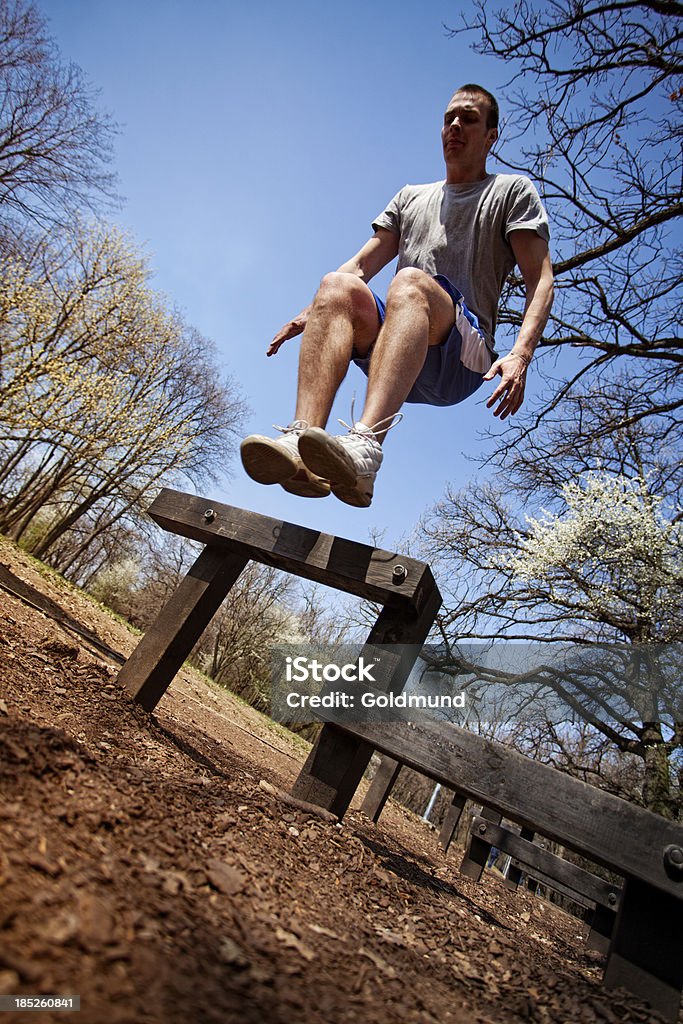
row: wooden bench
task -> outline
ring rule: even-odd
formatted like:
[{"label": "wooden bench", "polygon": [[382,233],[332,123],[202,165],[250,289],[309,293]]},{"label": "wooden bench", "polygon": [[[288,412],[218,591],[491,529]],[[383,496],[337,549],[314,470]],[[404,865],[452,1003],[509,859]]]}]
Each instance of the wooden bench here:
[{"label": "wooden bench", "polygon": [[[398,554],[180,492],[165,488],[148,509],[150,517],[165,530],[206,544],[204,549],[119,673],[119,681],[144,708],[153,710],[245,567],[251,559],[381,604],[383,608],[369,634],[367,644],[389,652],[390,667],[383,679],[383,690],[399,693],[409,676],[441,604],[441,597],[428,564]],[[333,727],[323,729],[297,781],[295,796],[323,807],[341,817],[346,811],[373,753],[373,746]]]},{"label": "wooden bench", "polygon": [[[523,835],[479,815],[474,815],[470,827],[471,841],[482,839],[513,858],[505,884],[516,889],[521,879],[523,869],[531,881],[539,883],[572,901],[584,910],[582,917],[591,927],[586,947],[608,953],[609,943],[616,921],[616,915],[621,895],[621,888],[547,850],[533,840],[526,828]],[[471,862],[469,849],[464,860]]]},{"label": "wooden bench", "polygon": [[[603,981],[609,986],[624,986],[674,1021],[677,1017],[683,978],[683,828],[458,727],[439,724],[415,725],[396,712],[397,722],[350,722],[338,708],[315,712],[326,722],[295,784],[294,795],[343,817],[375,749],[388,756],[382,771],[389,776],[403,763],[460,794],[483,804],[486,827],[500,824],[501,815],[531,831],[537,831],[622,875],[625,880]],[[401,692],[440,607],[441,597],[428,565],[404,556],[172,490],[163,490],[148,513],[164,529],[207,545],[120,672],[119,681],[142,706],[152,711],[246,565],[252,559],[382,604],[382,609],[366,641],[373,649],[386,648],[388,669],[383,677],[382,692]],[[480,850],[469,855],[474,864],[490,846],[479,834]]]},{"label": "wooden bench", "polygon": [[[533,832],[537,831],[625,878],[603,979],[606,987],[624,987],[647,1002],[671,1021],[677,1020],[683,982],[683,827],[531,759],[509,748],[452,725],[411,723],[406,719],[394,722],[348,722],[338,709],[325,709],[321,716],[360,741],[371,742],[385,757],[380,767],[384,786],[404,764],[459,794],[456,810],[466,797],[486,807],[479,825],[488,831],[478,834],[468,856],[471,878],[481,874],[494,837],[503,838],[496,830],[502,816]],[[536,857],[529,840],[517,837],[525,856]],[[373,797],[386,800],[379,783]]]}]

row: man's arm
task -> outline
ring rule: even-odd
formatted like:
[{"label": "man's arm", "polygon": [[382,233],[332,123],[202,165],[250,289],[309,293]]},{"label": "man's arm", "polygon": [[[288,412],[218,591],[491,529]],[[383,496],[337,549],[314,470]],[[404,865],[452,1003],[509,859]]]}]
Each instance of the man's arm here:
[{"label": "man's arm", "polygon": [[525,306],[522,324],[513,348],[507,355],[495,362],[483,379],[491,380],[498,374],[502,380],[487,402],[488,409],[500,401],[493,414],[503,419],[517,412],[523,403],[527,369],[545,328],[553,301],[553,272],[547,242],[532,230],[517,230],[510,233],[509,239],[525,284]]},{"label": "man's arm", "polygon": [[[340,266],[337,272],[354,274],[366,283],[394,258],[398,254],[399,237],[396,233],[380,227],[371,239],[367,241],[357,254]],[[267,351],[268,356],[275,354],[284,342],[302,333],[306,325],[311,308],[310,304],[282,328],[274,338]]]}]

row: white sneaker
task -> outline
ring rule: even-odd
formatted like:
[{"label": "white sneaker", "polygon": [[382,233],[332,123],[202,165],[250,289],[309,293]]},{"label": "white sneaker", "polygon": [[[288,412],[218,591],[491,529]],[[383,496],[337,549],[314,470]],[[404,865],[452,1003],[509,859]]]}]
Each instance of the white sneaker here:
[{"label": "white sneaker", "polygon": [[305,497],[326,497],[330,492],[330,485],[328,481],[320,478],[310,472],[304,464],[299,453],[298,443],[302,432],[308,428],[306,421],[298,420],[286,427],[274,427],[282,432],[282,436],[278,438],[271,438],[261,435],[251,435],[244,439],[240,446],[240,453],[245,472],[256,482],[264,484],[280,484],[290,493]]},{"label": "white sneaker", "polygon": [[[346,435],[332,436],[322,428],[309,428],[302,433],[299,439],[299,452],[304,463],[311,472],[330,481],[332,493],[342,501],[356,507],[368,507],[372,500],[375,478],[383,460],[383,452],[376,436],[377,427],[382,428],[385,420],[371,428],[360,422],[354,424]],[[396,417],[390,417],[397,423]]]}]

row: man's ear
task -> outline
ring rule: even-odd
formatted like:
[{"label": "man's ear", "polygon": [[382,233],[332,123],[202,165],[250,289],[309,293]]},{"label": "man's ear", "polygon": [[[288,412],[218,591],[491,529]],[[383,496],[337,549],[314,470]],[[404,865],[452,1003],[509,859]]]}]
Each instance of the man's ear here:
[{"label": "man's ear", "polygon": [[499,136],[498,130],[494,128],[490,130],[489,135],[489,144],[488,149],[490,150],[497,140]]}]

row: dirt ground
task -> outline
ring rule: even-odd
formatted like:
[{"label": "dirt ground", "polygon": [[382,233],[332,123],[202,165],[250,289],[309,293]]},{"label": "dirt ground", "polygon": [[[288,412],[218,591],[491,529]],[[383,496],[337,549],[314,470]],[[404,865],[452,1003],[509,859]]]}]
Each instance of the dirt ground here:
[{"label": "dirt ground", "polygon": [[[371,1024],[506,1024],[510,1022],[640,1022],[660,1020],[626,994],[600,988],[601,959],[584,951],[585,925],[539,899],[506,890],[492,871],[478,884],[458,876],[458,850],[444,856],[431,829],[391,802],[376,827],[354,807],[340,826],[295,810],[259,786],[261,780],[289,790],[306,755],[306,745],[190,671],[182,671],[152,717],[133,703],[116,683],[117,663],[91,642],[20,599],[0,590],[0,994],[80,994],[81,1012],[3,1013],[1,1021],[102,1023],[276,1024],[360,1022]],[[126,627],[0,539],[0,564],[41,592],[110,647],[127,655],[137,640]]]}]

